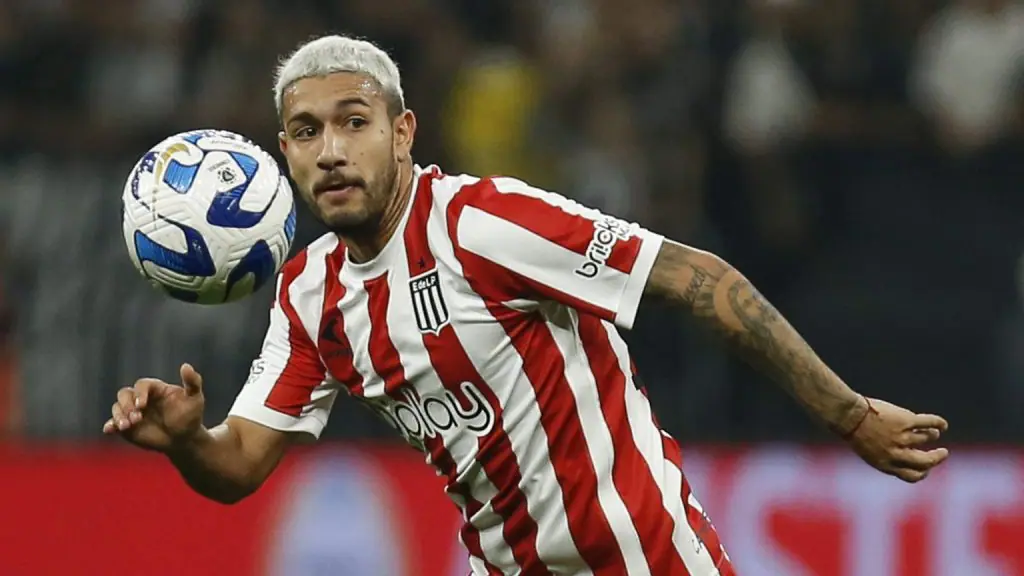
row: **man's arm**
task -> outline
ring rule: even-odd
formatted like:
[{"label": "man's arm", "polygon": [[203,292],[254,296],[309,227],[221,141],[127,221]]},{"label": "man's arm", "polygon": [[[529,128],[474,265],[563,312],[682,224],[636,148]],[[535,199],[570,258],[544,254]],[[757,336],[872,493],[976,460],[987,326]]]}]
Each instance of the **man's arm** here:
[{"label": "man's arm", "polygon": [[769,375],[808,410],[837,434],[847,435],[863,421],[870,407],[865,399],[850,388],[822,361],[802,337],[741,273],[716,255],[666,240],[661,247],[645,288],[645,293],[674,301],[691,311],[694,317],[725,337],[743,358]]},{"label": "man's arm", "polygon": [[[202,427],[185,442],[175,445],[166,453],[188,484],[200,494],[223,503],[235,503],[256,491],[276,468],[291,444],[316,440],[324,428],[337,392],[337,385],[328,378],[318,352],[290,303],[289,287],[304,265],[303,258],[286,264],[279,281],[277,299],[270,313],[270,321],[260,355],[253,363],[249,378],[243,386],[223,423],[210,429]],[[197,374],[182,373],[187,389],[191,378],[193,387],[202,387]]]},{"label": "man's arm", "polygon": [[203,496],[224,504],[234,504],[255,492],[264,482],[278,465],[291,442],[289,433],[274,430],[238,417],[228,417],[224,423],[212,428],[202,428],[189,442],[168,451],[167,455],[189,486]]}]

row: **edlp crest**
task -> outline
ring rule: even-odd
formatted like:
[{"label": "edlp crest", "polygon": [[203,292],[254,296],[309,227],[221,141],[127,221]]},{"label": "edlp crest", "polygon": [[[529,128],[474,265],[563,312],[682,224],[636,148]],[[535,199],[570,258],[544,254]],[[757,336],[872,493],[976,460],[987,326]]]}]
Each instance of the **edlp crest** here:
[{"label": "edlp crest", "polygon": [[423,333],[431,333],[438,336],[443,327],[450,322],[449,311],[442,294],[439,275],[436,268],[422,274],[418,275],[408,280],[414,313],[419,331]]}]

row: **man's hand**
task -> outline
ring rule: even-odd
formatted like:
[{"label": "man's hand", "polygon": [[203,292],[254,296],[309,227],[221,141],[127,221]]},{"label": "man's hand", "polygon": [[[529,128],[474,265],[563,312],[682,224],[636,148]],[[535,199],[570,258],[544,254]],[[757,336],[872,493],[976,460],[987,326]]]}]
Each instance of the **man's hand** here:
[{"label": "man's hand", "polygon": [[202,428],[202,418],[204,406],[204,397],[202,391],[202,378],[189,364],[181,366],[181,386],[172,385],[156,379],[144,379],[137,381],[133,387],[122,388],[117,395],[117,400],[112,407],[112,417],[104,424],[103,433],[109,435],[118,434],[133,444],[146,449],[167,452],[194,437]]},{"label": "man's hand", "polygon": [[917,414],[905,409],[877,399],[867,400],[869,408],[863,420],[846,438],[855,452],[869,464],[881,471],[912,483],[926,478],[931,470],[946,460],[949,454],[946,448],[925,449],[924,445],[937,440],[948,428],[948,422],[939,416],[928,414]]}]

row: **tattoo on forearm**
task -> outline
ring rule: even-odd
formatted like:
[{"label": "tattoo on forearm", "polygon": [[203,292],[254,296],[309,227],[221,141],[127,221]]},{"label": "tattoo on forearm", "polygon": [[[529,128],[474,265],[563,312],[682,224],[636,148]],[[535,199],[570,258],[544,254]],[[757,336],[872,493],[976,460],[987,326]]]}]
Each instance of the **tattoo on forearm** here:
[{"label": "tattoo on forearm", "polygon": [[774,379],[792,396],[841,434],[848,420],[856,420],[859,399],[818,357],[806,342],[767,299],[740,273],[715,256],[679,245],[666,243],[658,257],[651,275],[648,291],[688,307],[696,318],[723,336],[744,359]]},{"label": "tattoo on forearm", "polygon": [[[666,243],[658,255],[647,286],[647,291],[659,296],[691,307],[699,317],[714,313],[714,289],[727,271],[724,266],[715,268],[703,265],[690,256],[684,247]],[[688,274],[689,278],[685,290],[681,291],[677,288],[681,278],[686,278]]]},{"label": "tattoo on forearm", "polygon": [[709,275],[707,271],[698,267],[692,267],[692,273],[693,275],[687,288],[683,295],[683,300],[692,303],[696,301],[709,279]]}]

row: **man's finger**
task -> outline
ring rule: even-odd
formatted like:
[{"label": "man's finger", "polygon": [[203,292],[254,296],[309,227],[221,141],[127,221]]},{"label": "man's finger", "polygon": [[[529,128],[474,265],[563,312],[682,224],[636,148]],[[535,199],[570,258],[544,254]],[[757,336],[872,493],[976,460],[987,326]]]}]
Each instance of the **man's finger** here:
[{"label": "man's finger", "polygon": [[115,433],[117,429],[113,419],[108,419],[103,426],[103,433],[109,435]]},{"label": "man's finger", "polygon": [[948,422],[940,416],[932,414],[915,414],[911,420],[909,428],[914,428],[918,429],[925,428],[934,428],[942,432],[948,431]]},{"label": "man's finger", "polygon": [[183,364],[180,370],[181,380],[187,396],[197,396],[202,394],[202,389],[203,383],[201,375],[189,364]]},{"label": "man's finger", "polygon": [[914,450],[906,450],[894,459],[895,463],[902,468],[920,471],[927,471],[940,464],[948,458],[949,453],[946,448],[938,448],[930,451]]},{"label": "man's finger", "polygon": [[138,394],[134,388],[126,387],[118,391],[117,398],[126,417],[129,417],[133,423],[141,419],[141,413],[138,409]]},{"label": "man's finger", "polygon": [[112,406],[111,410],[112,420],[118,431],[123,431],[130,427],[130,423],[125,414],[119,402],[115,402]]},{"label": "man's finger", "polygon": [[125,416],[133,424],[137,423],[142,420],[142,415],[137,406],[137,392],[132,388],[122,388],[118,393],[117,397],[122,411]]},{"label": "man's finger", "polygon": [[135,401],[135,408],[139,410],[145,409],[151,398],[159,393],[161,387],[166,386],[164,382],[160,380],[149,378],[139,380],[134,384],[134,389],[136,394]]},{"label": "man's finger", "polygon": [[905,433],[905,445],[911,447],[936,441],[941,437],[941,433],[937,428],[913,429]]},{"label": "man's finger", "polygon": [[909,483],[915,483],[925,479],[928,475],[928,471],[924,471],[902,468],[896,470],[895,475],[902,480]]}]

